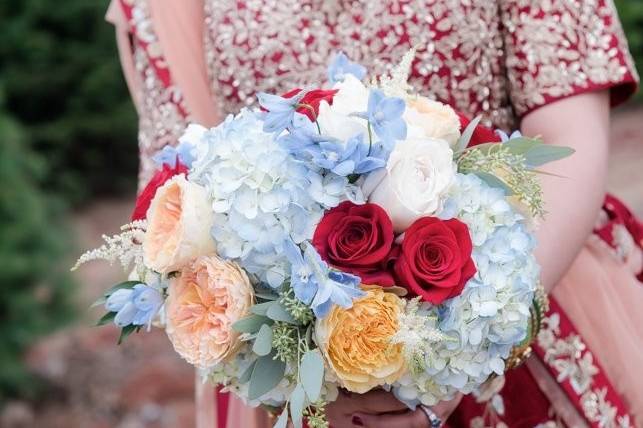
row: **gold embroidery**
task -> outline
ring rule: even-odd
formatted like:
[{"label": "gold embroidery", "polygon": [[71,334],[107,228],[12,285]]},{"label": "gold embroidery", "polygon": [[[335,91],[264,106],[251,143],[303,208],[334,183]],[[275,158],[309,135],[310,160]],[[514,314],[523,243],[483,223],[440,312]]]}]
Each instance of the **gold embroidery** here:
[{"label": "gold embroidery", "polygon": [[501,4],[502,22],[506,30],[505,39],[508,73],[511,87],[512,101],[518,116],[545,103],[545,97],[559,97],[566,96],[595,85],[606,85],[621,82],[628,73],[636,74],[616,12],[610,0],[590,0],[578,1],[548,0],[537,2],[530,0],[502,0]]},{"label": "gold embroidery", "polygon": [[[141,101],[139,119],[139,131],[138,136],[140,157],[139,180],[139,190],[147,183],[157,169],[152,157],[166,145],[176,145],[189,120],[181,110],[187,111],[180,90],[175,86],[166,87],[158,76],[157,71],[150,62],[150,58],[157,59],[162,57],[161,49],[156,34],[153,29],[146,1],[135,1],[132,10],[132,17],[133,25],[136,30],[135,36],[147,44],[145,49],[138,43],[134,42],[134,61],[139,81],[137,98]],[[165,64],[162,60],[157,62],[157,66],[164,68]]]},{"label": "gold embroidery", "polygon": [[472,115],[483,114],[486,120],[506,129],[514,127],[504,66],[504,58],[497,2],[482,0],[399,0],[395,1],[339,0],[321,2],[294,0],[268,1],[250,0],[246,2],[206,0],[207,29],[205,35],[208,68],[214,92],[222,95],[219,100],[222,111],[232,112],[255,101],[254,95],[257,91],[284,92],[297,86],[325,81],[327,63],[335,52],[341,48],[352,59],[365,65],[371,74],[379,74],[398,61],[411,46],[418,46],[411,83],[428,95],[448,102],[464,113]]},{"label": "gold embroidery", "polygon": [[538,345],[545,350],[544,360],[557,374],[557,382],[569,381],[575,393],[580,397],[580,401],[584,416],[590,421],[598,423],[601,428],[622,428],[631,426],[628,415],[617,415],[617,409],[606,398],[607,388],[594,388],[594,378],[599,369],[593,364],[593,355],[588,351],[586,346],[578,335],[572,334],[561,338],[560,325],[560,317],[558,313],[554,313],[544,319],[544,327],[538,335]]}]

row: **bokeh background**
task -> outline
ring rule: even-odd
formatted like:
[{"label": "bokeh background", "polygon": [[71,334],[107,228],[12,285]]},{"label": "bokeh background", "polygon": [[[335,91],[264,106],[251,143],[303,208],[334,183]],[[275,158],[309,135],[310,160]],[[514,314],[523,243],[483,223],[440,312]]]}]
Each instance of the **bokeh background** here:
[{"label": "bokeh background", "polygon": [[[109,0],[65,0],[62,4],[44,0],[0,1],[0,427],[120,427],[188,427],[193,425],[193,370],[177,358],[162,331],[132,336],[124,345],[116,346],[117,331],[110,327],[94,328],[99,312],[88,309],[90,303],[123,275],[119,268],[98,263],[89,265],[72,275],[68,269],[83,249],[98,246],[101,233],[115,233],[128,219],[135,195],[137,164],[136,117],[122,77],[112,29],[103,18]],[[609,189],[627,202],[643,217],[643,94],[613,112]],[[643,70],[643,0],[616,0],[639,70]]]}]

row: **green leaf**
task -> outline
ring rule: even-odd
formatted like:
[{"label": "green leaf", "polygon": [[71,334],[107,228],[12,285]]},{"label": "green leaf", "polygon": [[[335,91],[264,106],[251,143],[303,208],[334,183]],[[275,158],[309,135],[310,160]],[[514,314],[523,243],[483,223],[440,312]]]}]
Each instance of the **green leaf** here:
[{"label": "green leaf", "polygon": [[576,151],[570,147],[542,144],[529,150],[525,155],[526,164],[530,167],[535,167],[571,156]]},{"label": "green leaf", "polygon": [[470,122],[463,132],[462,132],[461,136],[457,142],[454,150],[456,154],[461,152],[466,149],[469,143],[476,128],[480,122],[483,116],[478,116]]},{"label": "green leaf", "polygon": [[496,176],[490,173],[482,171],[472,171],[472,173],[479,177],[482,180],[490,186],[493,187],[502,189],[505,193],[505,195],[509,196],[513,194],[513,190],[502,180]]},{"label": "green leaf", "polygon": [[504,147],[508,149],[512,154],[519,155],[524,155],[530,150],[543,144],[542,140],[538,139],[531,138],[525,137],[520,137],[518,138],[514,138],[502,143]]},{"label": "green leaf", "polygon": [[242,374],[239,378],[239,383],[243,384],[247,383],[250,379],[256,363],[255,359],[249,366]]},{"label": "green leaf", "polygon": [[266,316],[267,310],[276,302],[272,301],[268,301],[270,302],[266,302],[253,305],[250,309],[253,314],[259,315]]},{"label": "green leaf", "polygon": [[255,400],[275,388],[284,377],[286,364],[279,359],[275,359],[274,351],[268,355],[258,358],[252,372],[248,390],[248,398],[251,400]]},{"label": "green leaf", "polygon": [[273,332],[271,327],[263,323],[255,339],[252,350],[256,354],[260,356],[264,356],[269,354],[272,348],[272,344]]},{"label": "green leaf", "polygon": [[134,287],[136,285],[142,283],[139,281],[126,281],[121,283],[120,283],[112,287],[104,293],[104,297],[108,297],[116,291],[120,289],[130,289]]},{"label": "green leaf", "polygon": [[265,293],[257,292],[256,294],[255,292],[255,297],[265,300],[272,301],[276,300],[280,297],[276,294],[272,293]]},{"label": "green leaf", "polygon": [[97,307],[99,306],[103,306],[107,300],[107,298],[103,296],[102,296],[91,304],[90,307],[91,308]]},{"label": "green leaf", "polygon": [[290,397],[290,412],[294,428],[302,428],[303,413],[305,402],[305,393],[303,388],[301,384],[297,384]]},{"label": "green leaf", "polygon": [[260,329],[262,325],[266,324],[270,325],[274,322],[266,317],[259,315],[254,315],[254,314],[239,320],[232,324],[232,328],[236,331],[242,333],[256,333]]},{"label": "green leaf", "polygon": [[266,316],[271,319],[275,321],[280,321],[285,322],[291,324],[299,324],[292,316],[284,307],[283,305],[278,302],[274,302],[274,304],[268,308],[266,312]]},{"label": "green leaf", "polygon": [[109,323],[113,321],[117,313],[118,312],[108,312],[102,317],[100,319],[97,323],[96,326],[101,326]]},{"label": "green leaf", "polygon": [[121,331],[120,335],[118,339],[118,345],[122,344],[123,341],[130,335],[134,332],[140,330],[140,326],[128,325],[121,329]]},{"label": "green leaf", "polygon": [[277,420],[273,428],[285,428],[287,427],[288,417],[288,408],[284,406],[284,409]]},{"label": "green leaf", "polygon": [[324,375],[324,366],[323,359],[319,351],[320,350],[310,350],[304,354],[301,361],[299,370],[302,384],[307,396],[311,402],[316,402],[319,398]]}]

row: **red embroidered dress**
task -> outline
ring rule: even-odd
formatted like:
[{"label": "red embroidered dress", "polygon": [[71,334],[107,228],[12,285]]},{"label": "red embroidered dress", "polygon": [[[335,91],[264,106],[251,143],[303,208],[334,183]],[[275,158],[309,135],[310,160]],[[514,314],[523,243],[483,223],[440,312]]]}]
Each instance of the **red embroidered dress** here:
[{"label": "red embroidered dress", "polygon": [[[221,115],[255,103],[254,94],[259,91],[282,93],[307,83],[324,81],[329,58],[339,49],[377,75],[398,61],[412,45],[418,48],[410,83],[428,96],[439,99],[472,116],[482,114],[487,124],[507,130],[516,129],[524,114],[556,100],[584,92],[610,88],[613,105],[622,102],[635,90],[638,79],[616,14],[610,0],[541,0],[408,0],[386,1],[356,0],[247,0],[204,0],[202,36],[209,89]],[[167,144],[175,144],[192,114],[164,56],[164,46],[155,31],[149,0],[115,0],[114,6],[125,16],[132,37],[131,52],[133,75],[129,78],[140,116],[141,184],[148,180],[154,168],[151,156]],[[627,404],[622,400],[570,321],[555,302],[537,345],[538,366],[559,382],[560,388],[589,427],[631,426]],[[554,427],[562,423],[553,412],[552,397],[543,393],[533,374],[539,367],[522,367],[507,374],[504,389],[480,404],[474,397],[466,397],[449,422],[453,426],[492,427]],[[633,246],[641,246],[641,225],[618,201],[611,199],[596,233],[617,251],[625,240]],[[631,241],[617,238],[625,232]]]}]

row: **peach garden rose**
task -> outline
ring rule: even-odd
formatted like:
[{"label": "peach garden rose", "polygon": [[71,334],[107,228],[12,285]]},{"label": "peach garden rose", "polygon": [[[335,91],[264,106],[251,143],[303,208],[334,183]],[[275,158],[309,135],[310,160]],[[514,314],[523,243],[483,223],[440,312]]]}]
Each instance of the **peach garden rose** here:
[{"label": "peach garden rose", "polygon": [[213,224],[213,214],[204,188],[187,180],[184,174],[180,174],[171,179],[158,189],[147,213],[148,225],[143,244],[144,262],[147,267],[161,273],[167,273],[178,270],[184,265],[198,256],[212,254],[216,249],[214,241],[210,235],[210,230]]},{"label": "peach garden rose", "polygon": [[[407,99],[407,109],[405,110],[404,117],[409,127],[409,137],[442,139],[448,142],[452,148],[460,137],[460,121],[456,112],[449,106],[440,102],[432,100],[422,96],[415,96]],[[421,134],[415,135],[416,130]]]},{"label": "peach garden rose", "polygon": [[393,383],[401,377],[405,370],[405,364],[401,343],[393,344],[390,339],[397,333],[399,326],[398,318],[402,309],[402,300],[395,294],[386,292],[379,288],[368,287],[364,297],[354,300],[352,308],[346,309],[335,305],[326,317],[318,319],[316,323],[316,335],[317,343],[328,364],[340,381],[341,386],[353,392],[364,393],[378,386]]},{"label": "peach garden rose", "polygon": [[232,324],[247,315],[254,300],[253,289],[246,274],[235,262],[225,261],[216,256],[202,256],[183,268],[170,285],[166,305],[166,331],[176,351],[190,363],[202,368],[211,367],[234,354],[240,345],[239,334],[232,329]]}]

